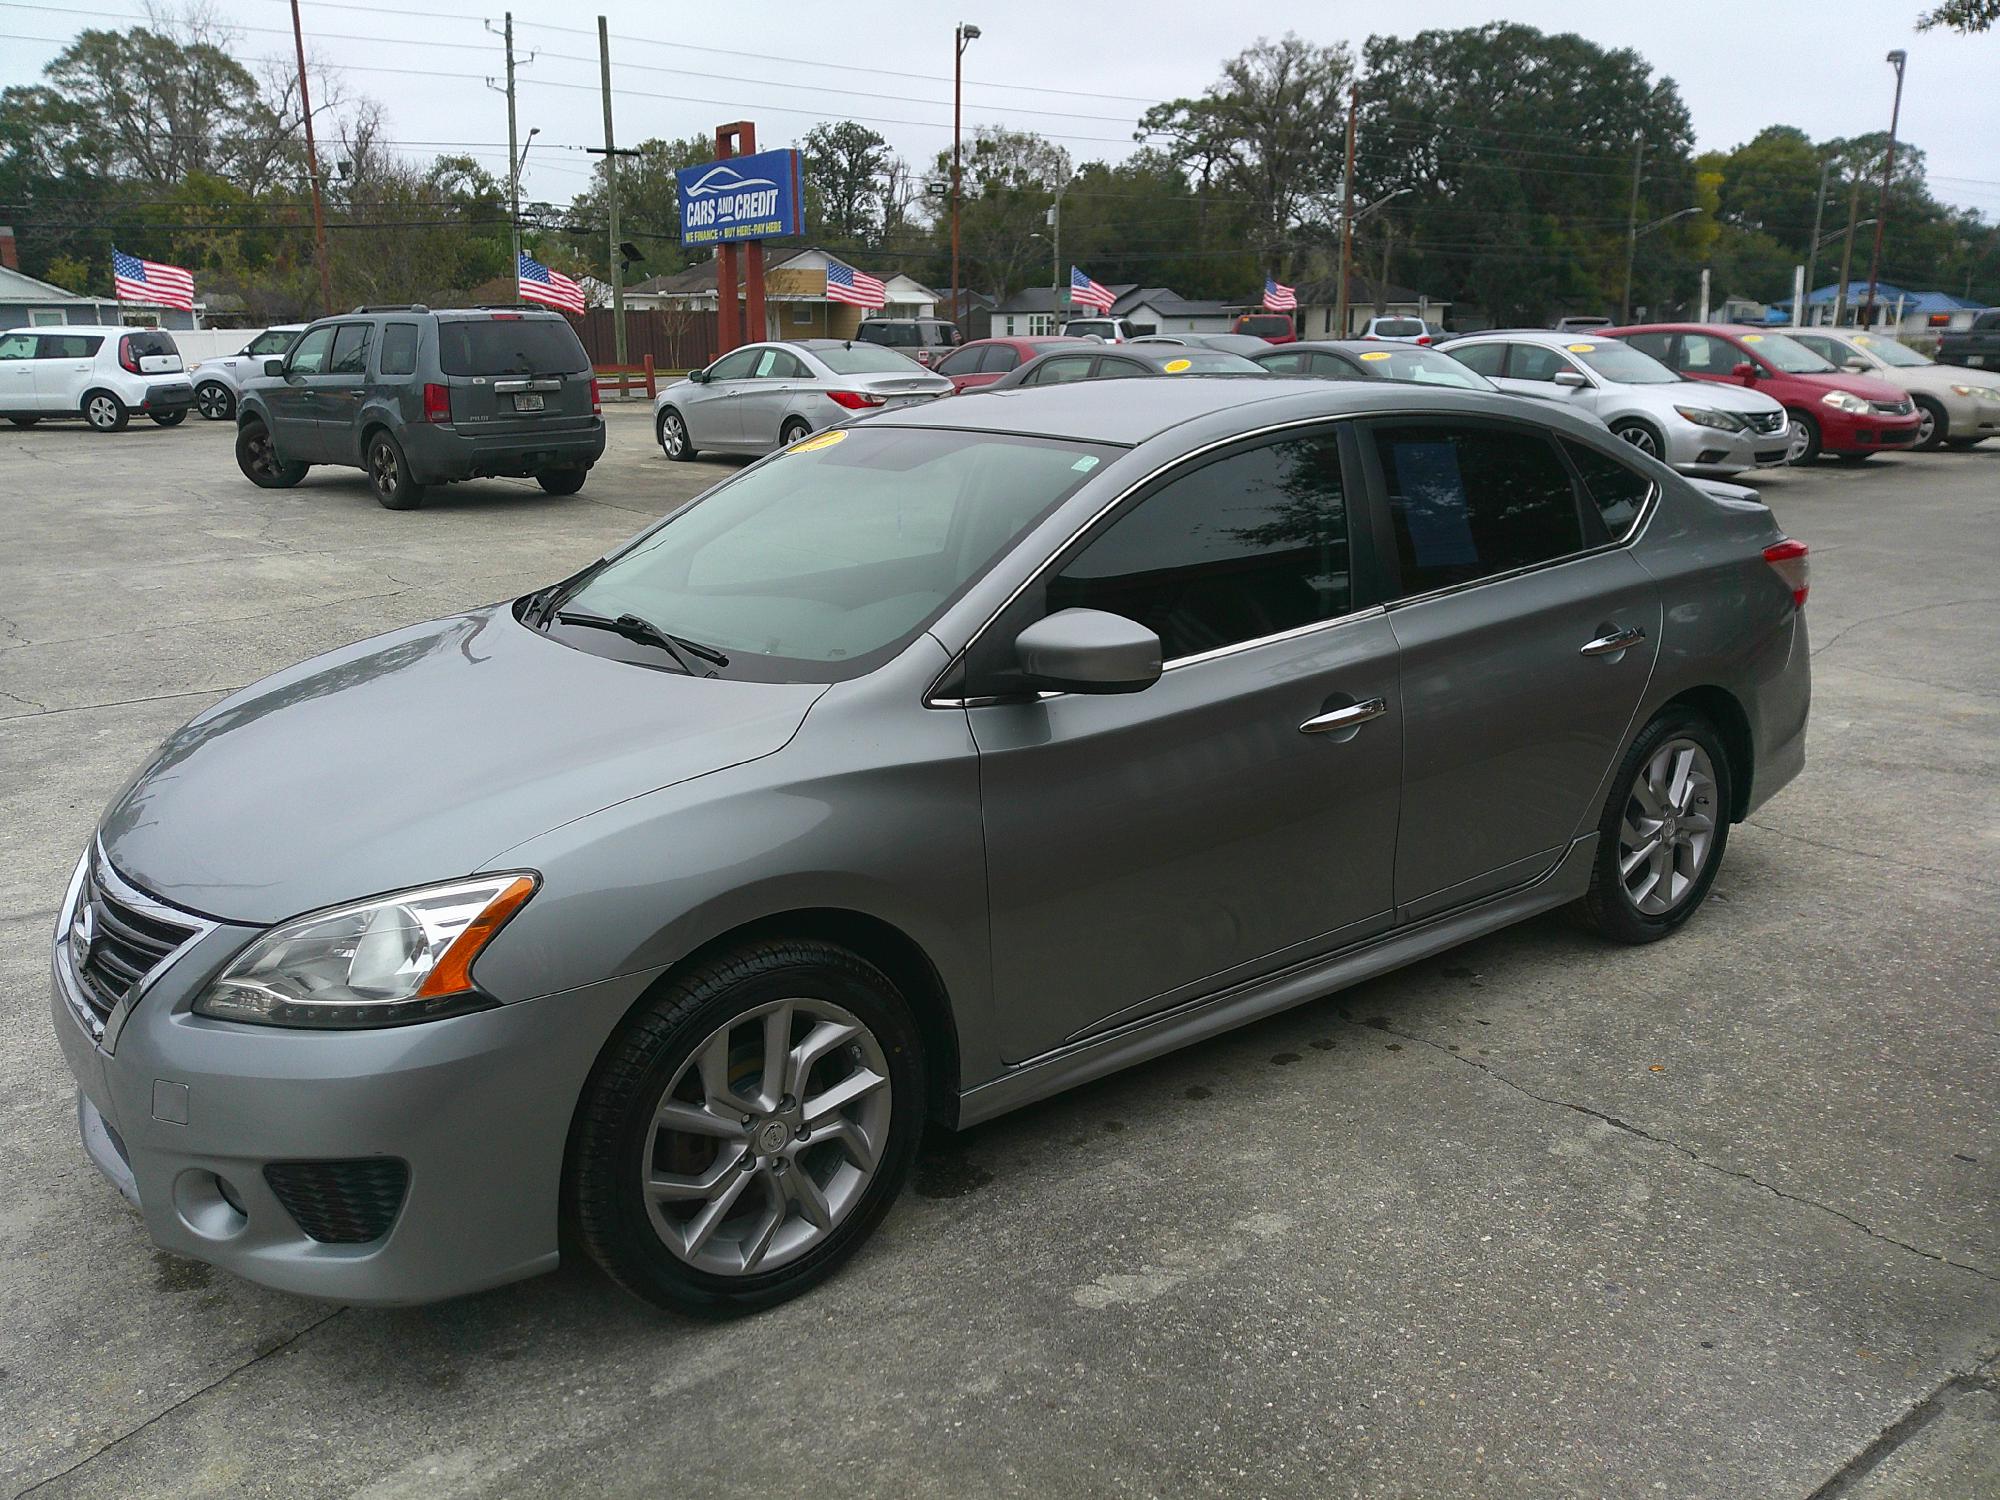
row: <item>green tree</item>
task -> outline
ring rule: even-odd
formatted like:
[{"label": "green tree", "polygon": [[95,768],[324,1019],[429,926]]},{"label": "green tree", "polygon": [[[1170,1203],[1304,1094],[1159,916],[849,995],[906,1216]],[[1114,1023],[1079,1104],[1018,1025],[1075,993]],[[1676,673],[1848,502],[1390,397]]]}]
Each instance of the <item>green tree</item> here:
[{"label": "green tree", "polygon": [[891,158],[885,137],[853,120],[815,125],[799,144],[809,234],[839,249],[862,249],[877,243],[885,221],[884,198]]},{"label": "green tree", "polygon": [[[1040,280],[1040,268],[1048,263],[1045,216],[1056,188],[1070,179],[1072,166],[1068,152],[1041,135],[997,126],[980,126],[964,155],[961,218],[961,284],[1002,297]],[[936,252],[948,281],[951,214],[946,200],[934,228]],[[933,181],[950,182],[951,153],[941,150],[934,161]]]},{"label": "green tree", "polygon": [[[621,237],[639,245],[646,253],[645,262],[629,274],[627,279],[673,273],[703,257],[704,251],[685,252],[679,242],[677,170],[714,159],[713,136],[698,133],[680,138],[649,138],[638,143],[636,156],[621,159],[618,165]],[[564,217],[563,236],[593,276],[608,277],[608,197],[603,159],[595,164],[590,185],[573,198]]]},{"label": "green tree", "polygon": [[1917,28],[1923,30],[1944,27],[1967,34],[1987,31],[2000,21],[2000,0],[1945,0],[1942,4],[1921,16]]}]

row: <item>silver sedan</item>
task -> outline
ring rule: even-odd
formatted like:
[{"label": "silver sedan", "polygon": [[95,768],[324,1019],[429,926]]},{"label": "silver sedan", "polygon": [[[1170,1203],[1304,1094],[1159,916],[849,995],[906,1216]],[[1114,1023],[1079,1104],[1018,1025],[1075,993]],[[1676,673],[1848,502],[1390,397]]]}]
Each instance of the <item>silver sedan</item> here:
[{"label": "silver sedan", "polygon": [[899,352],[869,342],[830,340],[755,343],[735,350],[663,390],[655,400],[655,434],[667,458],[684,462],[702,451],[758,455],[789,445],[809,434],[874,411],[926,403],[954,392],[951,380],[928,371]]}]

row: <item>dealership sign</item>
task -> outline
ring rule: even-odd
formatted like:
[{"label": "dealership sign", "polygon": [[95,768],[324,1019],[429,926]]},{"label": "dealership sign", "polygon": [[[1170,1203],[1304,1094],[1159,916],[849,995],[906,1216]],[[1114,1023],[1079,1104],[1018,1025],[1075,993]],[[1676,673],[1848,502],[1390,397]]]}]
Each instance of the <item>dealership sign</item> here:
[{"label": "dealership sign", "polygon": [[798,151],[780,149],[709,162],[677,170],[678,200],[682,245],[707,245],[805,233]]}]

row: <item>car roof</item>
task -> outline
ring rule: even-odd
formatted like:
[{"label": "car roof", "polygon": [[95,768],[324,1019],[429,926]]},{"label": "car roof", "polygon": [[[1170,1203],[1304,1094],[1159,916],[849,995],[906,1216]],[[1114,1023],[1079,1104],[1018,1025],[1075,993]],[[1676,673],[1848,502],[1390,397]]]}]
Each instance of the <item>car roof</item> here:
[{"label": "car roof", "polygon": [[[1351,382],[1277,376],[1207,376],[1191,374],[1160,380],[1098,380],[982,391],[975,395],[893,410],[868,419],[868,426],[922,427],[1063,438],[1132,447],[1182,424],[1256,408],[1254,425],[1382,411],[1407,412],[1415,401],[1429,412],[1523,418],[1524,398],[1456,388],[1385,381]],[[1543,424],[1584,435],[1591,427],[1551,406],[1546,412],[1536,403],[1532,415]]]},{"label": "car roof", "polygon": [[0,330],[0,334],[96,334],[101,335],[135,333],[171,333],[175,330],[116,325],[60,324],[56,325],[29,325]]},{"label": "car roof", "polygon": [[1490,330],[1452,337],[1444,351],[1449,353],[1449,346],[1479,340],[1504,340],[1510,342],[1536,343],[1562,349],[1570,343],[1597,335],[1609,336],[1609,330],[1598,328],[1561,331],[1540,329]]}]

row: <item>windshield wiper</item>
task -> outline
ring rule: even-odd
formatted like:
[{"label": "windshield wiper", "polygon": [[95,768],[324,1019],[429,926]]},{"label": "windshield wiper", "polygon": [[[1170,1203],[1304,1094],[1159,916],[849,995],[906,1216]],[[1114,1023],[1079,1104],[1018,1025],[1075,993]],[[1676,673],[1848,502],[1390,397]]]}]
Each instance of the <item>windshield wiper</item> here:
[{"label": "windshield wiper", "polygon": [[713,671],[701,672],[694,663],[696,659],[727,667],[730,657],[712,646],[664,631],[643,618],[628,612],[614,618],[585,612],[560,611],[555,617],[559,622],[580,627],[606,630],[638,643],[654,646],[667,652],[690,675],[716,676]]}]

